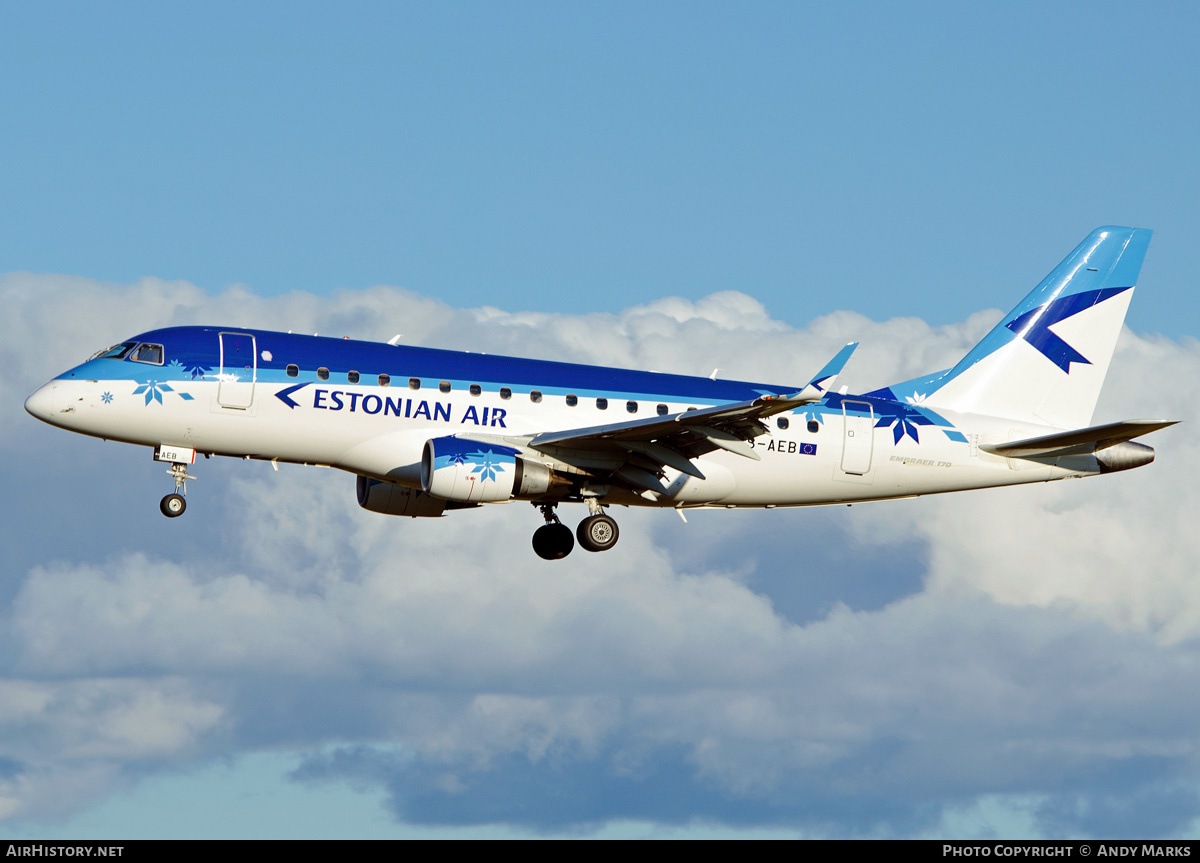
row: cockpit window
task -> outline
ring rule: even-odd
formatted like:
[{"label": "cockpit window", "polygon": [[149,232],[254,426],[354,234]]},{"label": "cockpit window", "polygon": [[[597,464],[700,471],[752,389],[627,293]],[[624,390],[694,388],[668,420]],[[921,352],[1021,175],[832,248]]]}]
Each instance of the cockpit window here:
[{"label": "cockpit window", "polygon": [[114,346],[106,350],[98,351],[91,359],[104,359],[108,358],[117,359],[123,359],[128,353],[137,343],[133,342],[126,342]]},{"label": "cockpit window", "polygon": [[129,355],[129,359],[133,361],[138,362],[160,365],[163,363],[163,345],[143,343],[135,348]]}]

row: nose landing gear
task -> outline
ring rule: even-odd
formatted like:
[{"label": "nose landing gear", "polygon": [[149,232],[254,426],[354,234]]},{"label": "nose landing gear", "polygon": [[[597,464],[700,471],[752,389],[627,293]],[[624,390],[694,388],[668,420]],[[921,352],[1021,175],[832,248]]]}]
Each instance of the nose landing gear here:
[{"label": "nose landing gear", "polygon": [[176,492],[165,496],[160,500],[160,509],[164,516],[174,518],[183,514],[186,508],[186,480],[197,478],[188,473],[188,465],[184,463],[173,463],[167,473],[174,478]]}]

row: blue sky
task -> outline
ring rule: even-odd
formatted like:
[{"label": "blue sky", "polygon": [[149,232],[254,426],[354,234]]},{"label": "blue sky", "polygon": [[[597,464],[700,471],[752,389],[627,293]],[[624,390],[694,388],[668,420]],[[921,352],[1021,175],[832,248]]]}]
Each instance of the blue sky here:
[{"label": "blue sky", "polygon": [[[935,323],[953,322],[1042,275],[1078,238],[1100,223],[1145,225],[1160,232],[1146,270],[1169,284],[1184,278],[1199,186],[1193,157],[1196,11],[1186,2],[1134,9],[1126,4],[345,4],[207,4],[201,11],[132,4],[8,4],[0,11],[4,117],[0,253],[8,269],[88,274],[98,279],[183,278],[211,290],[239,281],[262,293],[398,284],[460,304],[570,311],[616,310],[651,295],[700,296],[723,289],[747,290],[789,323],[845,307],[883,318],[912,313]],[[1178,310],[1159,297],[1135,307],[1133,325],[1180,335]]]},{"label": "blue sky", "polygon": [[1200,11],[1192,4],[232,4],[0,4],[0,294],[8,310],[2,351],[16,374],[0,390],[0,483],[23,505],[0,523],[0,816],[3,835],[542,835],[798,835],[1187,834],[1200,820],[1193,672],[1200,600],[1191,583],[1200,555],[1188,523],[1200,484],[1187,427],[1161,433],[1158,466],[1081,485],[844,510],[700,515],[701,527],[629,513],[618,551],[553,573],[528,564],[528,521],[506,507],[471,522],[384,526],[354,508],[351,476],[207,462],[183,530],[168,533],[155,506],[164,480],[142,452],[41,428],[19,408],[29,390],[92,351],[154,325],[226,321],[496,351],[755,379],[804,380],[840,342],[864,341],[846,380],[864,389],[948,366],[1009,308],[1097,224],[1133,224],[1156,231],[1097,421],[1164,414],[1191,420],[1200,370],[1195,273]]}]

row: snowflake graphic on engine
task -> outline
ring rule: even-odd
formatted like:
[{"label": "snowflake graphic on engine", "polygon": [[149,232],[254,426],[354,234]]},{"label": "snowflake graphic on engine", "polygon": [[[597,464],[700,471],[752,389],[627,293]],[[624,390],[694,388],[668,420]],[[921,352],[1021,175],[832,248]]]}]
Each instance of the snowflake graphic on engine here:
[{"label": "snowflake graphic on engine", "polygon": [[502,460],[496,458],[496,454],[490,451],[486,452],[480,451],[468,456],[475,465],[472,471],[472,475],[479,475],[483,481],[496,481],[498,473],[504,471]]}]

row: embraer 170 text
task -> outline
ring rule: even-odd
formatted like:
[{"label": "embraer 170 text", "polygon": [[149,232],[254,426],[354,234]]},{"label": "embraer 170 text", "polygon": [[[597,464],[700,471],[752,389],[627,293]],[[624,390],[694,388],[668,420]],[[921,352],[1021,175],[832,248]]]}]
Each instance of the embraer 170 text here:
[{"label": "embraer 170 text", "polygon": [[1163,420],[1135,420],[1088,426],[1152,235],[1144,229],[1105,227],[1095,230],[954,367],[856,396],[831,386],[856,345],[848,344],[804,386],[762,384],[598,367],[227,327],[175,327],[136,335],[55,378],[30,395],[24,406],[35,417],[70,431],[153,447],[156,460],[169,463],[176,490],[162,499],[161,511],[170,518],[183,514],[189,467],[198,453],[337,467],[357,475],[358,503],[374,513],[422,517],[490,503],[524,500],[538,506],[546,523],[533,533],[533,549],[544,559],[564,558],[574,547],[573,533],[555,515],[558,503],[579,502],[589,509],[574,535],[588,551],[605,551],[616,544],[619,530],[604,508],[614,504],[677,508],[805,506],[889,499],[1109,473],[1148,464],[1155,451],[1131,439],[1174,423]]}]

